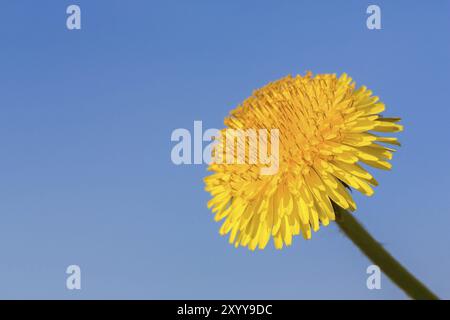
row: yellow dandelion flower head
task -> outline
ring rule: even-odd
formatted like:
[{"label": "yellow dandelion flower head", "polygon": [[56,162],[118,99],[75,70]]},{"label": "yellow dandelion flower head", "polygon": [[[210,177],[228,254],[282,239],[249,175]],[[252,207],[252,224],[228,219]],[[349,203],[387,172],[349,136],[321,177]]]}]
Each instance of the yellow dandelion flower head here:
[{"label": "yellow dandelion flower head", "polygon": [[[249,161],[224,163],[212,162],[208,169],[212,174],[205,178],[206,189],[213,197],[207,204],[215,214],[215,221],[224,220],[219,232],[223,235],[230,233],[229,241],[236,246],[248,246],[251,250],[265,248],[272,236],[277,249],[291,245],[293,236],[301,234],[306,239],[311,239],[311,230],[317,231],[321,224],[325,226],[335,219],[333,204],[354,212],[356,206],[349,192],[351,188],[371,197],[373,193],[372,187],[378,184],[374,178],[361,164],[388,170],[392,167],[390,161],[395,150],[384,145],[400,145],[395,137],[388,137],[375,132],[387,133],[400,131],[404,128],[397,122],[401,119],[384,117],[380,114],[385,110],[385,105],[365,87],[355,88],[355,84],[348,75],[322,74],[314,76],[309,72],[304,76],[288,76],[258,89],[225,119],[225,130],[263,129],[279,131],[278,167],[275,174],[261,174],[261,168],[268,165]],[[215,155],[224,150],[216,146]],[[247,152],[244,160],[250,160]],[[248,138],[243,146],[249,145]],[[234,151],[233,158],[239,153]]]}]

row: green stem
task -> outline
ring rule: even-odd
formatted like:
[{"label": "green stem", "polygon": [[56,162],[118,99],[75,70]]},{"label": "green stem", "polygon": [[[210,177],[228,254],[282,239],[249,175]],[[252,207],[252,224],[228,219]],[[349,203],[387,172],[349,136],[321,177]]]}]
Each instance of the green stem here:
[{"label": "green stem", "polygon": [[353,216],[345,210],[335,205],[336,221],[340,228],[351,241],[375,264],[400,288],[413,299],[428,300],[440,299],[426,287],[407,270],[375,240]]}]

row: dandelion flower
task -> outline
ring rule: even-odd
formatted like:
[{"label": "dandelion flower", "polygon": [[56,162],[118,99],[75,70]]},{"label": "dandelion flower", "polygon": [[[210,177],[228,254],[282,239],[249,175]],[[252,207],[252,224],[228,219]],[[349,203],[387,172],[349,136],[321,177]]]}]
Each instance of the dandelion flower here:
[{"label": "dandelion flower", "polygon": [[314,76],[310,72],[304,76],[288,76],[264,86],[230,113],[224,122],[226,128],[238,130],[247,129],[279,129],[279,169],[274,175],[260,175],[261,164],[241,163],[212,163],[207,169],[213,173],[205,178],[206,190],[213,195],[207,206],[215,213],[215,221],[224,221],[220,229],[220,235],[230,234],[229,241],[236,246],[246,246],[252,250],[265,248],[271,237],[277,249],[291,245],[293,236],[301,234],[306,239],[310,239],[313,231],[335,219],[334,205],[350,211],[356,210],[356,205],[349,191],[354,189],[368,196],[373,194],[373,187],[378,184],[374,177],[366,170],[366,166],[387,170],[391,169],[390,161],[395,150],[385,145],[399,145],[396,138],[378,134],[397,132],[404,128],[398,122],[400,118],[389,118],[381,115],[386,106],[364,86],[357,88],[349,75],[321,74]]}]

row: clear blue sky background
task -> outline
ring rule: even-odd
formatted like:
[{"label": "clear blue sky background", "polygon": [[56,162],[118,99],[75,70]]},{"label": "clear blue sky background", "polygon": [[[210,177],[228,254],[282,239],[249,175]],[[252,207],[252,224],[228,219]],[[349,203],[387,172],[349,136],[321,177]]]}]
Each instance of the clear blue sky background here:
[{"label": "clear blue sky background", "polygon": [[[221,127],[224,116],[255,89],[286,74],[347,72],[361,85],[367,85],[387,104],[389,114],[403,117],[402,149],[395,155],[393,172],[375,172],[380,184],[372,199],[357,195],[357,216],[381,243],[442,297],[450,298],[450,194],[449,107],[450,61],[450,1],[107,1],[16,1],[0,2],[0,298],[238,298],[315,298],[360,299],[402,298],[406,297],[383,276],[381,291],[366,289],[366,267],[371,263],[333,226],[322,228],[309,242],[296,238],[291,248],[277,252],[271,245],[262,253],[233,248],[218,232],[219,227],[205,205],[210,196],[202,189],[206,166],[174,166],[170,159],[172,129],[193,127],[193,120],[202,120],[205,127]],[[366,28],[366,7],[373,3],[382,6],[382,31],[371,31]],[[65,26],[67,5],[78,4],[82,10],[82,31],[68,31]],[[67,291],[65,268],[72,263],[82,268],[82,291]]]}]

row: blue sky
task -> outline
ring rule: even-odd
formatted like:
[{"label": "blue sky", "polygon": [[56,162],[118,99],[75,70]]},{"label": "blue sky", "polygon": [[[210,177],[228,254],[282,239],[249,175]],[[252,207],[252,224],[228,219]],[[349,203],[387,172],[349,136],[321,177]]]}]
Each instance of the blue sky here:
[{"label": "blue sky", "polygon": [[[390,115],[402,117],[405,130],[400,136],[403,146],[395,155],[393,172],[374,172],[380,184],[372,198],[356,195],[358,218],[387,249],[443,298],[450,298],[450,204],[449,200],[450,158],[448,123],[450,116],[448,100],[450,77],[450,1],[205,1],[48,1],[1,1],[0,7],[0,298],[44,298],[215,299],[219,298],[276,299],[402,299],[406,296],[383,276],[381,290],[366,289],[368,260],[332,225],[314,234],[311,242],[296,238],[291,248],[277,252],[271,244],[265,251],[255,252],[231,247],[205,205],[210,196],[202,189],[206,166],[174,166],[170,159],[172,129],[193,127],[193,120],[202,120],[205,128],[221,128],[224,116],[258,87],[291,73],[349,73],[359,85],[365,84],[386,103]],[[69,31],[66,27],[66,7],[77,3],[82,9],[82,31]],[[66,290],[66,266],[77,263],[82,269],[82,290]],[[366,27],[366,7],[377,3],[382,9],[382,30],[369,31]]]}]

